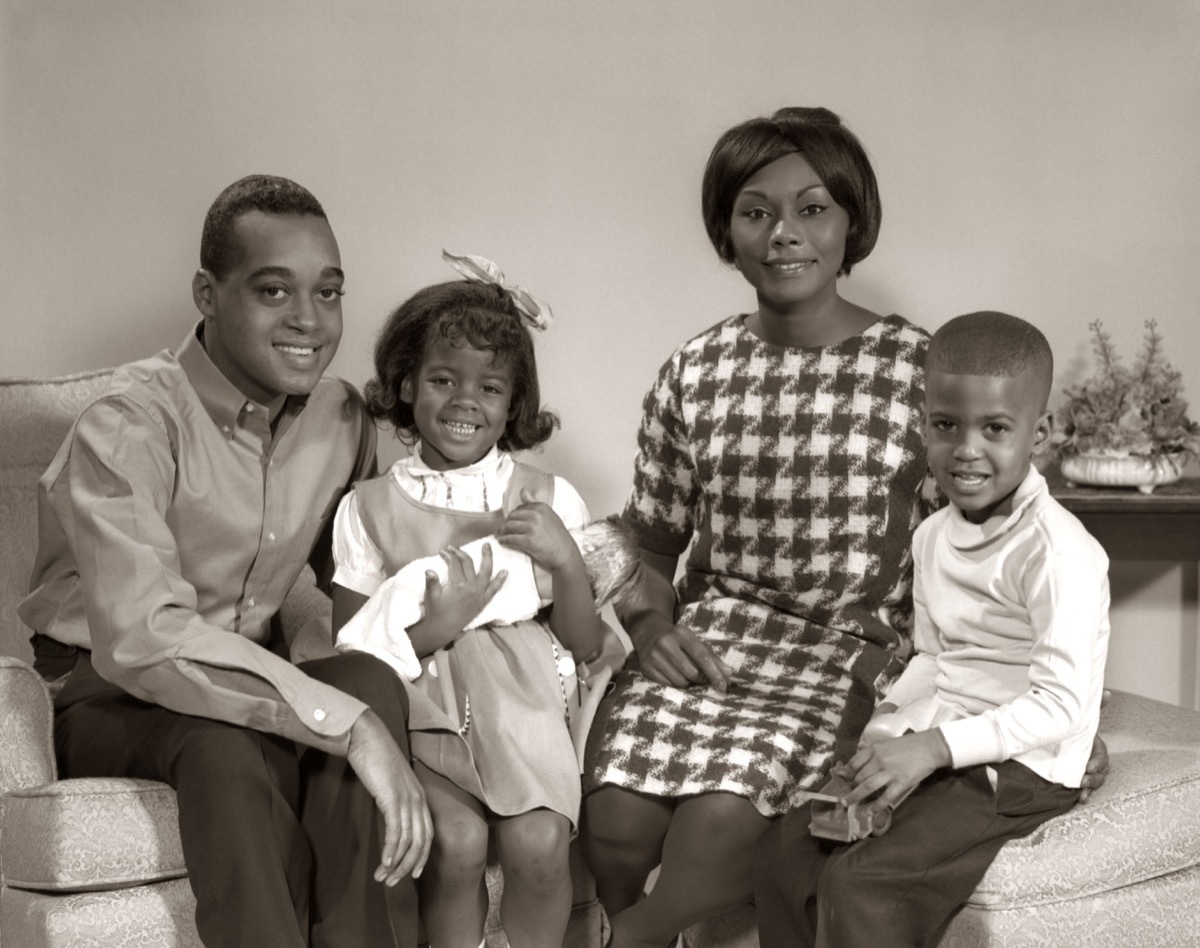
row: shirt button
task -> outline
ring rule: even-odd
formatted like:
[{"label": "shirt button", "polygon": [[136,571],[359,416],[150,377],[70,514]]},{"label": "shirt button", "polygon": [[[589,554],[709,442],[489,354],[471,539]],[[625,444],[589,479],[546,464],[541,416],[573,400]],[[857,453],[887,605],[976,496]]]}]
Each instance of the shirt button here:
[{"label": "shirt button", "polygon": [[246,409],[247,414],[252,414],[254,411],[254,406],[251,404],[247,404]]},{"label": "shirt button", "polygon": [[313,711],[313,716],[315,720],[319,722],[323,722],[326,718],[327,714],[324,709],[318,708]]},{"label": "shirt button", "polygon": [[276,539],[276,535],[274,532],[270,532],[267,537],[268,541],[273,543]]},{"label": "shirt button", "polygon": [[254,607],[256,603],[256,599],[254,597],[250,597],[247,601],[247,605],[250,607]]}]

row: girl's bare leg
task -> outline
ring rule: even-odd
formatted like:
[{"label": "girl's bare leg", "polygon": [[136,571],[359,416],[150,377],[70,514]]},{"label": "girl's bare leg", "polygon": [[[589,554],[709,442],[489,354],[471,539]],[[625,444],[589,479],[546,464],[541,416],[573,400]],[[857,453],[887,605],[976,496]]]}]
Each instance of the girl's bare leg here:
[{"label": "girl's bare leg", "polygon": [[517,948],[560,948],[570,914],[572,895],[572,885],[568,864],[568,850],[571,828],[567,818],[544,808],[499,821],[496,826],[497,847],[504,878],[504,887],[500,910],[501,918],[509,943]]},{"label": "girl's bare leg", "polygon": [[590,793],[584,800],[580,840],[584,856],[596,880],[597,894],[609,917],[613,917],[641,899],[649,874],[661,862],[664,843],[677,802],[672,799],[646,795],[609,785]]},{"label": "girl's bare leg", "polygon": [[480,802],[445,778],[416,761],[414,769],[425,790],[435,833],[429,860],[418,882],[420,912],[430,944],[436,948],[478,948],[483,937],[488,901],[484,880],[489,829]]},{"label": "girl's bare leg", "polygon": [[677,804],[663,847],[660,874],[648,896],[611,918],[613,933],[612,948],[662,948],[671,944],[676,935],[694,923],[719,915],[747,902],[753,895],[753,854],[757,840],[770,823],[748,800],[728,793],[715,793],[684,799]]}]

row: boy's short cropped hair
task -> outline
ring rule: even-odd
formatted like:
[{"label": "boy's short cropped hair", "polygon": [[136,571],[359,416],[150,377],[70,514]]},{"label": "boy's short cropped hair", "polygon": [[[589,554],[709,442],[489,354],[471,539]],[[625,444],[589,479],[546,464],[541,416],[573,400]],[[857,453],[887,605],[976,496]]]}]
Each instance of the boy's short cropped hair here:
[{"label": "boy's short cropped hair", "polygon": [[1002,377],[1016,377],[1030,373],[1032,381],[1043,389],[1043,402],[1049,397],[1053,375],[1053,356],[1051,348],[1043,333],[1029,322],[1005,313],[990,311],[980,311],[953,318],[940,327],[933,335],[926,358],[926,369],[951,374]]},{"label": "boy's short cropped hair", "polygon": [[212,203],[204,220],[200,249],[200,266],[221,280],[238,262],[241,248],[235,233],[236,222],[241,215],[256,210],[271,214],[311,215],[327,219],[322,206],[308,190],[290,179],[268,175],[257,174],[244,177],[225,188]]},{"label": "boy's short cropped hair", "polygon": [[848,274],[853,265],[866,258],[874,248],[881,221],[881,206],[875,174],[862,144],[834,112],[823,108],[788,107],[769,116],[750,120],[727,130],[716,142],[705,168],[702,187],[702,210],[707,233],[719,257],[728,264],[735,260],[729,231],[736,196],[747,180],[765,166],[789,154],[800,153],[850,219],[841,274]]}]

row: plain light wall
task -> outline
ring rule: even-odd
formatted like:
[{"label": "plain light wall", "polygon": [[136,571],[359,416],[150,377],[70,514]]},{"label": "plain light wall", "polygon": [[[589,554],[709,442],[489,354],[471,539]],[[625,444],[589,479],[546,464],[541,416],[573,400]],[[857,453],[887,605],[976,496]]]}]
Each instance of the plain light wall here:
[{"label": "plain light wall", "polygon": [[[879,245],[843,284],[844,295],[881,312],[899,312],[931,330],[960,312],[993,307],[1018,314],[1043,327],[1059,358],[1057,390],[1089,371],[1088,322],[1101,318],[1129,359],[1139,348],[1143,319],[1156,318],[1189,393],[1200,393],[1200,355],[1194,318],[1200,293],[1200,190],[1194,181],[1200,134],[1200,5],[1193,0],[1011,0],[817,3],[804,0],[620,0],[591,4],[490,0],[345,0],[340,3],[220,0],[0,0],[0,282],[4,296],[0,376],[50,375],[116,364],[177,344],[196,317],[189,292],[204,211],[221,188],[247,172],[292,176],[314,191],[331,217],[347,272],[346,333],[333,370],[360,385],[369,375],[372,338],[388,310],[422,285],[454,277],[438,257],[441,249],[486,255],[555,309],[558,321],[538,342],[544,398],[562,417],[562,429],[535,460],[573,481],[597,515],[619,510],[627,492],[641,397],[672,347],[732,312],[754,307],[750,289],[711,252],[699,216],[699,177],[714,138],[737,121],[795,103],[834,108],[862,138],[876,165],[885,209]],[[1195,605],[1180,609],[1180,568],[1154,567],[1150,576],[1117,574],[1110,684],[1191,704],[1195,669]]]}]

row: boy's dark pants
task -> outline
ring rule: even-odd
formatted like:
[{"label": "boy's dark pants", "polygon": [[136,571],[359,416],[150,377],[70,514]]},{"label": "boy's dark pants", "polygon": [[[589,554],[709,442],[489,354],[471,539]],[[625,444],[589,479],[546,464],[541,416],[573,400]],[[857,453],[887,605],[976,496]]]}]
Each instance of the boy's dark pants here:
[{"label": "boy's dark pants", "polygon": [[[66,777],[121,776],[165,781],[176,789],[184,859],[197,901],[196,924],[206,948],[278,948],[416,945],[418,924],[415,888],[409,877],[390,890],[372,878],[381,858],[381,822],[374,802],[344,758],[303,747],[282,738],[212,720],[180,714],[137,699],[100,678],[83,652],[56,702],[55,745],[61,773]],[[359,698],[378,714],[407,758],[407,697],[399,678],[381,661],[359,652],[302,663],[305,673]],[[392,931],[388,902],[393,909],[398,930]]]},{"label": "boy's dark pants", "polygon": [[860,948],[926,945],[961,903],[966,902],[1004,842],[1030,834],[1041,823],[1072,808],[1080,791],[1051,783],[1014,760],[993,766],[998,782],[994,792],[984,766],[936,773],[896,809],[886,834],[847,844],[814,838],[809,831],[810,805],[804,805],[776,821],[761,837],[755,856],[755,898],[761,948]]}]

